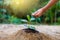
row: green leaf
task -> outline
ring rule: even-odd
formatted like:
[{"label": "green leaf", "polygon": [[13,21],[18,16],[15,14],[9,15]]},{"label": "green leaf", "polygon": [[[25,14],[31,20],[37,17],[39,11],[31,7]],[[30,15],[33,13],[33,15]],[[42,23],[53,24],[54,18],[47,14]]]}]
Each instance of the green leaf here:
[{"label": "green leaf", "polygon": [[21,22],[27,23],[28,21],[24,19],[21,19]]},{"label": "green leaf", "polygon": [[31,26],[28,26],[28,28],[35,30],[35,27]]},{"label": "green leaf", "polygon": [[31,20],[29,19],[31,19],[29,15],[27,15],[27,18],[30,23]]}]

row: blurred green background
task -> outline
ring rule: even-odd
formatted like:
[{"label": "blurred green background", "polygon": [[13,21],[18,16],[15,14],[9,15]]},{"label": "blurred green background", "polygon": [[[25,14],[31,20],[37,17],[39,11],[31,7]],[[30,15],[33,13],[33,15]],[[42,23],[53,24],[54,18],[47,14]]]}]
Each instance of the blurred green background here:
[{"label": "blurred green background", "polygon": [[[10,8],[10,5],[7,5],[8,3],[7,4],[4,4],[4,0],[0,0],[0,24],[25,24],[25,23],[28,23],[28,24],[48,24],[48,25],[60,25],[60,0],[54,5],[47,12],[45,12],[45,14],[38,18],[36,18],[32,16],[31,13],[35,12],[37,10],[47,4],[49,0],[39,0],[39,1],[38,3],[37,6],[33,7],[30,10],[27,10],[26,12],[23,12],[24,14],[22,15],[22,12],[18,12],[18,13],[15,11],[13,12],[13,10]],[[16,12],[17,14],[15,14]],[[8,0],[7,0],[9,2]],[[23,15],[25,15],[23,16]]]}]

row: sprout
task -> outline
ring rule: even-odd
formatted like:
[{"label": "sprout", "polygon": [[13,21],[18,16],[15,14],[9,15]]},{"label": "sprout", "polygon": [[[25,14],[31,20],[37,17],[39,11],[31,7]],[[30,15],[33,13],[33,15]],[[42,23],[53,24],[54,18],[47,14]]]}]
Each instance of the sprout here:
[{"label": "sprout", "polygon": [[[24,26],[30,29],[36,30],[34,29],[36,28],[30,25],[25,24]],[[28,14],[27,16],[28,22],[31,22],[31,18],[32,19]]]}]

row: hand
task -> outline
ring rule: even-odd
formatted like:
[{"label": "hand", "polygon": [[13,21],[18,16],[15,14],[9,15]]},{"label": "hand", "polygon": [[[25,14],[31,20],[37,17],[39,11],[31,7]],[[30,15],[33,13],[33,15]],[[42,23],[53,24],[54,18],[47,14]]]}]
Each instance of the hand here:
[{"label": "hand", "polygon": [[43,8],[42,8],[38,10],[32,14],[34,17],[38,17],[42,16],[44,12],[45,12]]}]

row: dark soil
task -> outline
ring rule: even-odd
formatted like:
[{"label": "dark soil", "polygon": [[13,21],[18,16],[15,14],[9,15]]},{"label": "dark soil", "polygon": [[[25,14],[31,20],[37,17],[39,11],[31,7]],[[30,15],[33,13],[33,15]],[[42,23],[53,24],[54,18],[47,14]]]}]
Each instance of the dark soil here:
[{"label": "dark soil", "polygon": [[27,33],[40,33],[38,31],[33,29],[28,28],[26,29],[22,29]]},{"label": "dark soil", "polygon": [[18,34],[20,34],[16,37],[20,38],[15,40],[51,40],[48,36],[44,34],[39,32],[39,31],[28,28],[26,29],[24,29],[20,30]]}]

